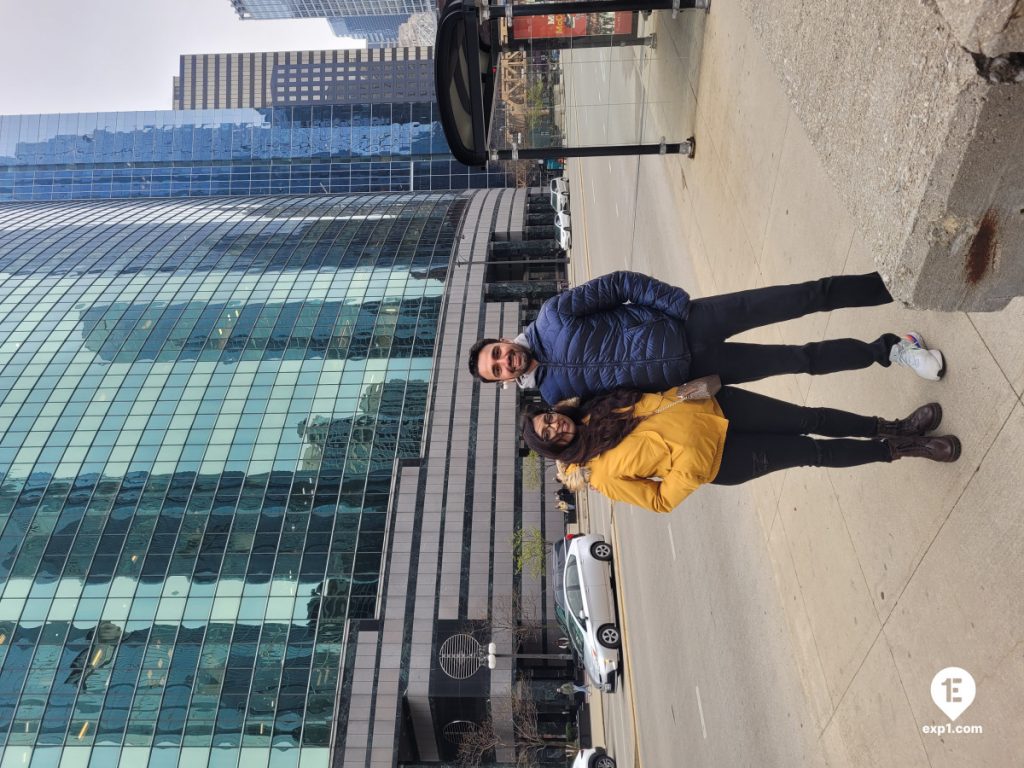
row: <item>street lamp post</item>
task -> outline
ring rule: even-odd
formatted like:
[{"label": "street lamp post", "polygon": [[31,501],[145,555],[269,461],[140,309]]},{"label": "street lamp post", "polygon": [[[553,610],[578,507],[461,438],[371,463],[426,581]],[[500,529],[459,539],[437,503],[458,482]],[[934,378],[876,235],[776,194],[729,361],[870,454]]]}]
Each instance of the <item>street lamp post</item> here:
[{"label": "street lamp post", "polygon": [[572,661],[575,657],[571,654],[522,653],[498,654],[496,643],[492,642],[487,645],[487,651],[486,664],[489,669],[496,669],[497,658],[509,658],[513,660],[524,659],[551,660],[560,661]]}]

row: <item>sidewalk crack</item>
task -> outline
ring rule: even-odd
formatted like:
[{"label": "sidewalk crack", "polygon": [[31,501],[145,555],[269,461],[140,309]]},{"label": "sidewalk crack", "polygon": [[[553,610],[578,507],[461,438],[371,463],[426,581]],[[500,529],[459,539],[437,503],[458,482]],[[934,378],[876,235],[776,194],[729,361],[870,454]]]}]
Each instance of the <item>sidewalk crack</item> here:
[{"label": "sidewalk crack", "polygon": [[973,485],[982,465],[1008,424],[1016,407],[1012,407],[990,443],[977,463],[977,468],[949,508],[949,510],[935,530],[933,535],[921,554],[896,597],[882,625],[883,630],[888,623],[924,561],[933,547],[937,539],[969,488]]}]

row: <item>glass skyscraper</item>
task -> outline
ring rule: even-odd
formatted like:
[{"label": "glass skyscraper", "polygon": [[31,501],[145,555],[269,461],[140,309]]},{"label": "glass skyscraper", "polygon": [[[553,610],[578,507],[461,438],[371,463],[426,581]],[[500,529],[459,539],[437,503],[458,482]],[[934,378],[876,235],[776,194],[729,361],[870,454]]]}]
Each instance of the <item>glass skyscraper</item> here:
[{"label": "glass skyscraper", "polygon": [[330,17],[365,15],[374,15],[409,14],[419,12],[436,12],[437,6],[430,0],[228,0],[241,19],[268,19]]},{"label": "glass skyscraper", "polygon": [[0,116],[0,201],[292,194],[336,194],[504,187],[509,183],[504,169],[470,169],[454,160],[445,141],[434,102],[347,105],[291,106],[262,109],[227,109]]},{"label": "glass skyscraper", "polygon": [[334,34],[340,37],[364,38],[367,42],[367,48],[393,46],[398,44],[399,27],[409,20],[409,14],[369,15],[338,17],[329,17],[328,21]]},{"label": "glass skyscraper", "polygon": [[12,203],[0,206],[0,747],[2,768],[200,768],[328,768],[334,743],[344,728],[352,659],[349,620],[375,616],[389,498],[396,460],[419,457],[445,277],[468,197],[454,192],[374,195]]}]

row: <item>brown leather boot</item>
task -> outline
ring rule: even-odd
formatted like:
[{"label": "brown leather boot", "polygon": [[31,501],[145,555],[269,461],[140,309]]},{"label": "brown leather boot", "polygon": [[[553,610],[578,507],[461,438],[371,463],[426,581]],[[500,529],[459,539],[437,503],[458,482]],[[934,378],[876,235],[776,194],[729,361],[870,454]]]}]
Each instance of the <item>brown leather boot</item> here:
[{"label": "brown leather boot", "polygon": [[938,428],[943,414],[941,406],[937,403],[930,403],[918,408],[906,418],[894,421],[888,421],[878,417],[877,436],[884,437],[917,436],[931,432]]},{"label": "brown leather boot", "polygon": [[955,435],[934,437],[918,436],[887,437],[883,440],[889,447],[892,460],[908,457],[924,458],[940,462],[954,462],[959,458],[961,451],[961,443]]}]

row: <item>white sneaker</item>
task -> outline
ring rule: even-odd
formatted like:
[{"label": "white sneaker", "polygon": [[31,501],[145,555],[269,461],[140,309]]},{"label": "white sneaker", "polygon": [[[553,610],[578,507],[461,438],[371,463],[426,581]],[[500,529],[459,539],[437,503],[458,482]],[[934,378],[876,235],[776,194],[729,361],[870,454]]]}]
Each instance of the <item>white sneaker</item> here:
[{"label": "white sneaker", "polygon": [[892,363],[910,368],[920,377],[932,381],[937,381],[941,379],[945,371],[944,359],[940,351],[927,349],[920,334],[911,331],[904,334],[900,341],[891,348],[889,358]]}]

